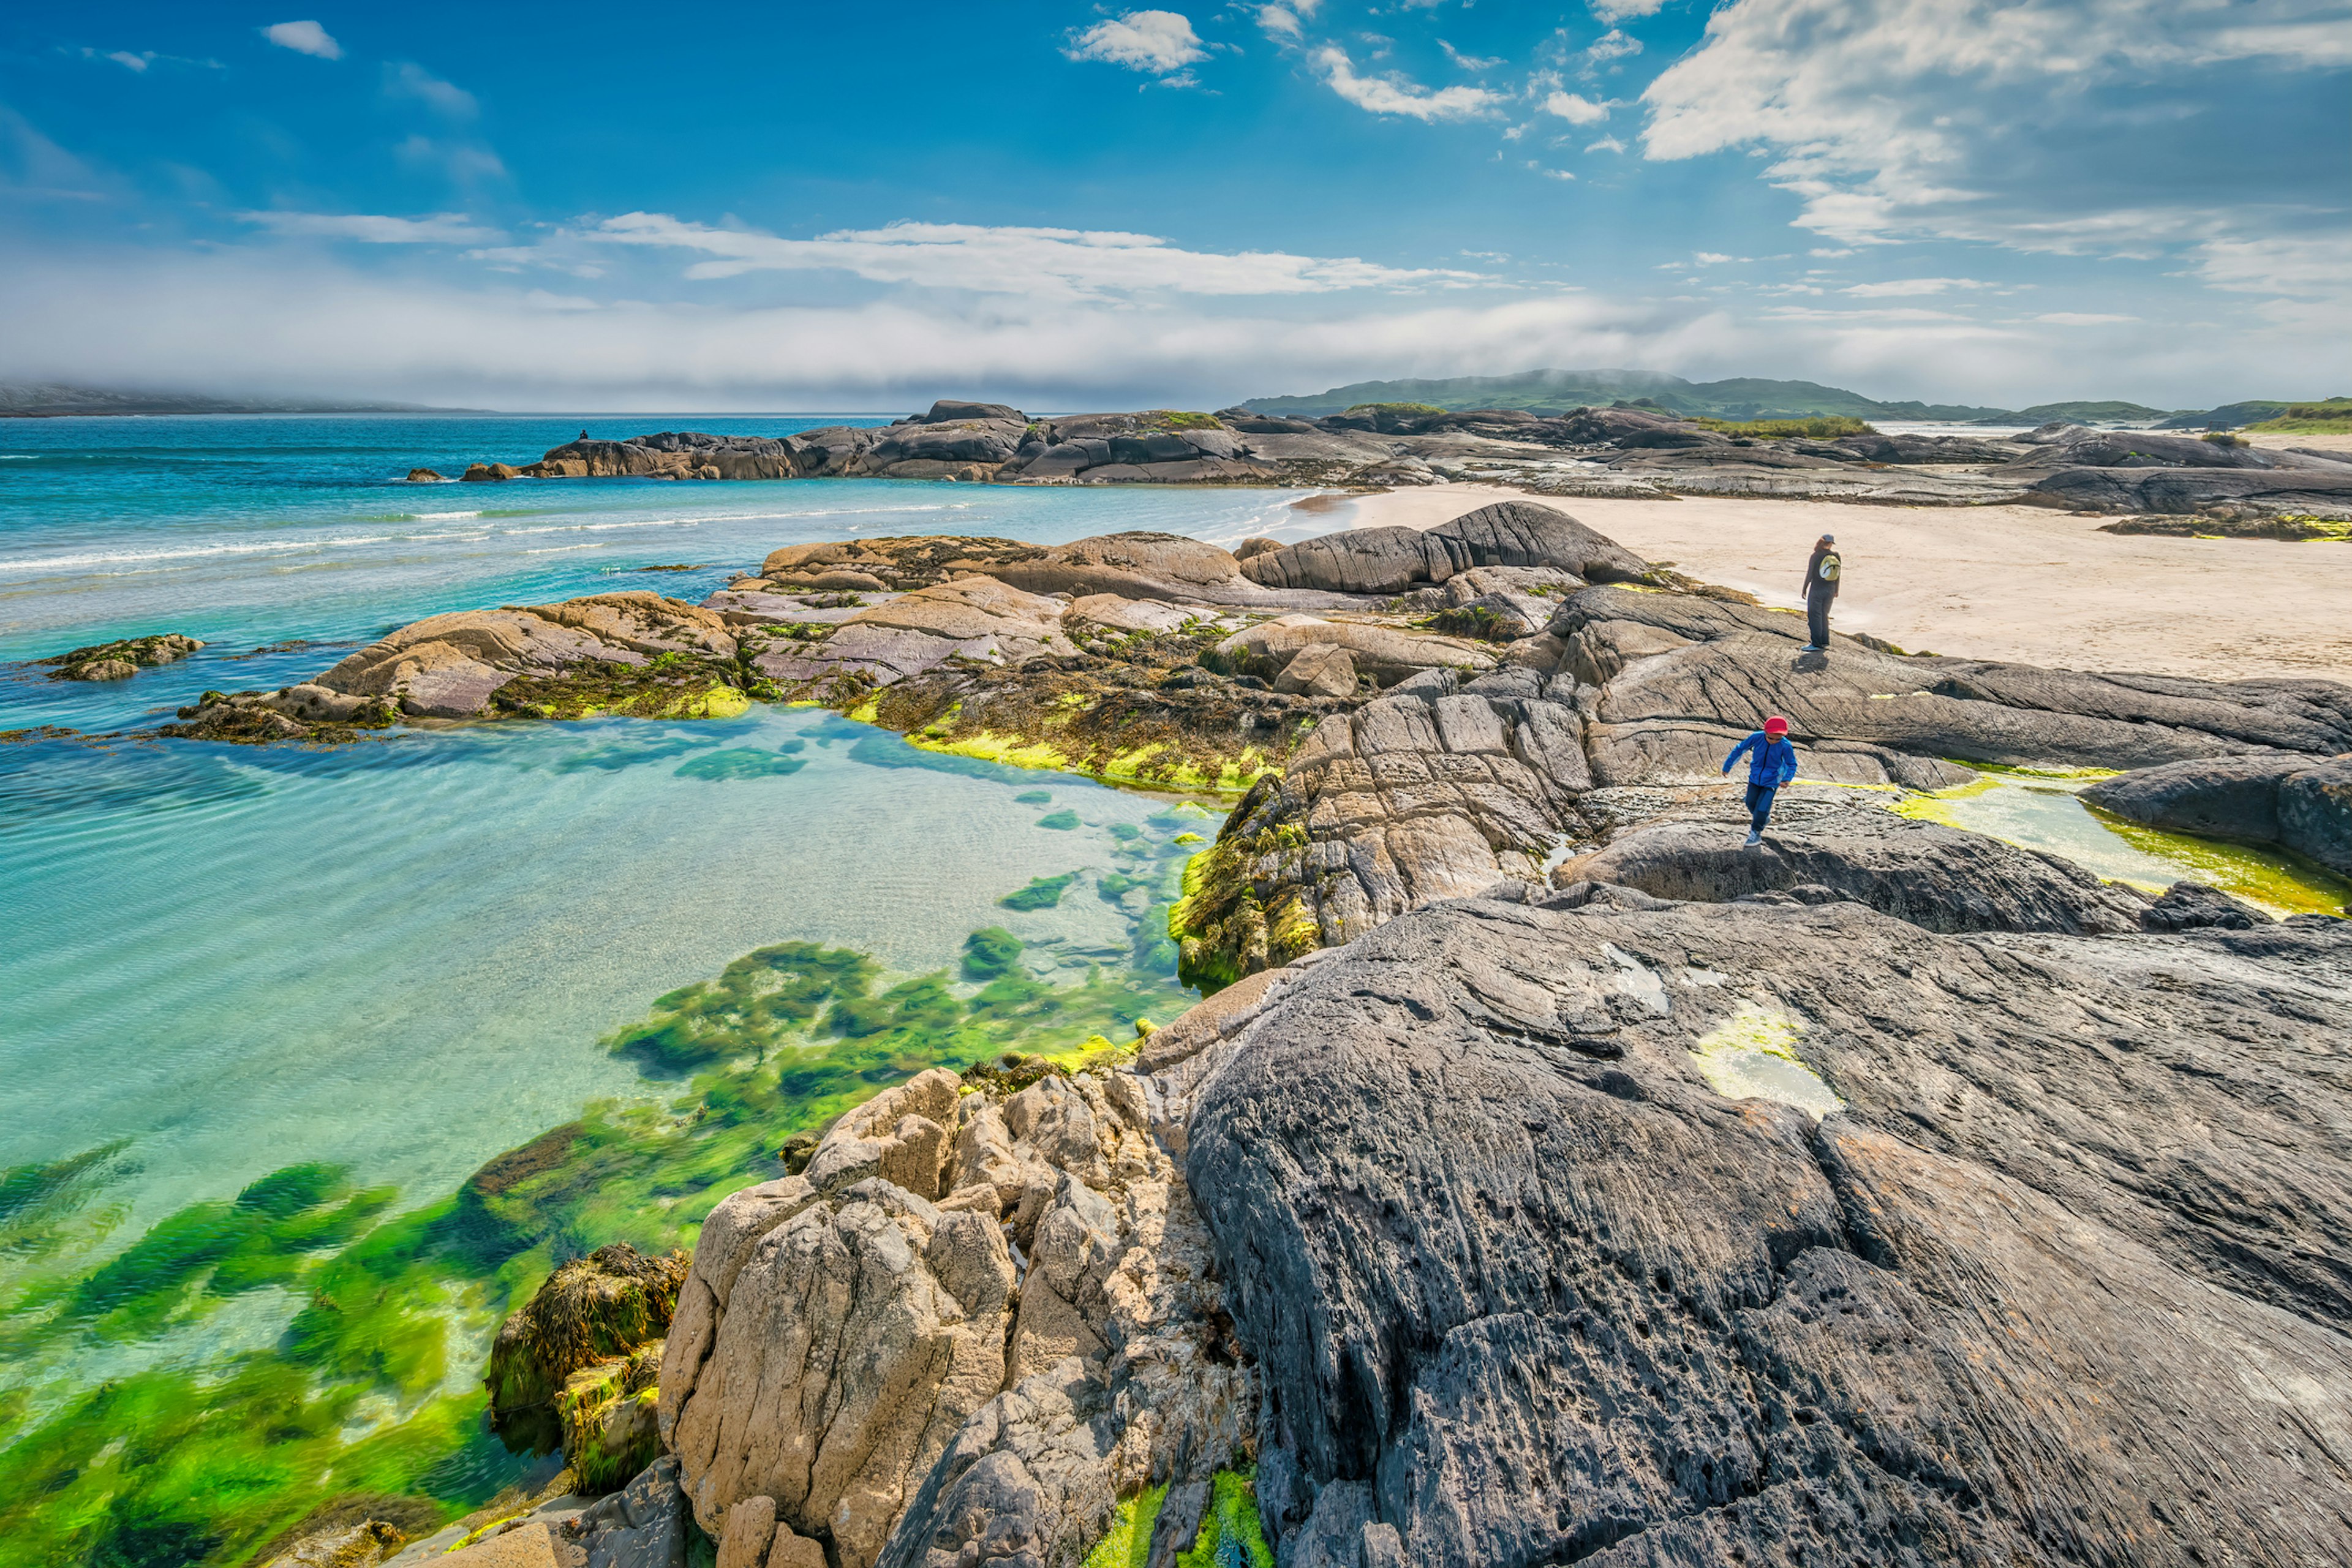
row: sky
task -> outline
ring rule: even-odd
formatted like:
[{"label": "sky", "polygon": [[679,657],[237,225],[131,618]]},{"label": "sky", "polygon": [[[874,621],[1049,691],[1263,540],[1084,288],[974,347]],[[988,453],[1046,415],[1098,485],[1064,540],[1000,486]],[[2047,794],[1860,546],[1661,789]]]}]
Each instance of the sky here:
[{"label": "sky", "polygon": [[520,409],[892,410],[954,395],[1038,407],[1207,406],[1368,379],[1599,367],[1819,380],[1878,396],[2006,405],[2113,396],[2168,407],[2352,394],[2352,0],[1415,0],[1107,6],[1045,0],[699,5],[677,14],[593,3],[241,7],[179,2],[9,7],[0,20],[0,376],[104,385],[383,398]]}]

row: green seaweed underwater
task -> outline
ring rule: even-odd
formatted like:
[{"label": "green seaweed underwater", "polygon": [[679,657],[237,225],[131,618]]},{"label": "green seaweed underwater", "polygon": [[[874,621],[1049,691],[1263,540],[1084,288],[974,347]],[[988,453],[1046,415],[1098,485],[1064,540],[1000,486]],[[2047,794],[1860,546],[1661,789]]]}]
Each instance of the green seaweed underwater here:
[{"label": "green seaweed underwater", "polygon": [[[1091,968],[1075,983],[1047,984],[1023,963],[1021,940],[999,927],[973,932],[955,970],[893,979],[867,954],[803,942],[762,948],[653,1003],[648,1017],[604,1042],[685,1090],[667,1105],[604,1103],[485,1164],[453,1194],[403,1211],[394,1194],[329,1165],[289,1165],[228,1199],[186,1206],[97,1262],[121,1215],[106,1204],[108,1175],[128,1168],[133,1152],[116,1143],[66,1160],[0,1172],[0,1351],[13,1370],[0,1398],[0,1564],[135,1568],[262,1563],[310,1522],[387,1517],[419,1533],[548,1476],[554,1462],[510,1453],[488,1429],[480,1377],[494,1329],[562,1261],[619,1240],[653,1254],[692,1243],[706,1215],[729,1192],[782,1174],[782,1146],[879,1089],[933,1065],[969,1066],[1009,1052],[1065,1061],[1185,1006],[1161,924],[1176,867],[1149,842],[1129,848],[1138,865],[1134,968]],[[276,1305],[285,1327],[261,1350],[208,1351],[219,1313]],[[1163,836],[1190,822],[1170,813],[1153,821]],[[73,1367],[132,1369],[78,1378]]]}]

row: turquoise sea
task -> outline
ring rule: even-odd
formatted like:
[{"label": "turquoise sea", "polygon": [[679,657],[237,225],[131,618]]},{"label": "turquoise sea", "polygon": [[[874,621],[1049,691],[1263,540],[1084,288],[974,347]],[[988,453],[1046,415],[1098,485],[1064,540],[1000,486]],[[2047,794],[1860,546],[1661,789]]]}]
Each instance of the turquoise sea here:
[{"label": "turquoise sea", "polygon": [[[487,1160],[605,1101],[662,1103],[684,1087],[601,1044],[666,994],[771,943],[808,941],[858,950],[892,977],[952,971],[970,932],[994,925],[1023,939],[1025,973],[1050,988],[1114,969],[1172,989],[1172,961],[1150,931],[1179,833],[1213,822],[1214,806],[929,755],[823,711],[762,706],[725,723],[614,721],[400,732],[341,749],[247,748],[108,735],[152,724],[206,688],[274,687],[323,669],[346,649],[429,613],[645,586],[695,600],[783,543],[909,532],[988,533],[1047,542],[1139,527],[1227,541],[1282,527],[1293,491],[1003,489],[864,480],[697,484],[610,479],[409,485],[409,468],[529,458],[585,427],[601,436],[680,427],[774,435],[841,419],[675,416],[54,419],[0,423],[0,731],[28,731],[0,746],[0,873],[10,938],[0,948],[0,1307],[51,1325],[38,1303],[193,1205],[222,1204],[272,1171],[317,1163],[398,1194],[388,1212],[444,1197]],[[101,1380],[159,1365],[206,1366],[277,1342],[303,1300],[290,1285],[106,1335],[26,1332],[0,1341],[12,1393],[0,1396],[0,1470],[15,1431]],[[205,640],[198,656],[110,686],[52,681],[25,660],[124,635],[172,630]],[[1060,901],[1024,910],[997,901],[1036,879],[1077,873]]]}]

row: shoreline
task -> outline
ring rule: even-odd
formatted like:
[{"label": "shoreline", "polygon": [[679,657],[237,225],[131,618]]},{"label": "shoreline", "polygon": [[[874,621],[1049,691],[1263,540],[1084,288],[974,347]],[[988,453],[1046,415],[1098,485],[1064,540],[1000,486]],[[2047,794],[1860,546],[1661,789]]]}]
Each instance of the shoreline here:
[{"label": "shoreline", "polygon": [[1349,497],[1301,510],[1346,529],[1399,524],[1425,529],[1497,500],[1532,500],[1565,511],[1643,556],[1706,581],[1747,591],[1773,607],[1801,608],[1794,589],[1812,539],[1824,531],[1836,534],[1849,571],[1834,628],[1874,635],[1910,650],[2065,668],[2223,679],[2340,679],[2352,666],[2352,626],[2341,611],[2352,599],[2352,549],[2324,543],[2107,534],[2100,526],[2116,520],[2027,506],[1916,507],[1770,499],[1687,497],[1674,500],[1539,497],[1493,485],[1450,484]]}]

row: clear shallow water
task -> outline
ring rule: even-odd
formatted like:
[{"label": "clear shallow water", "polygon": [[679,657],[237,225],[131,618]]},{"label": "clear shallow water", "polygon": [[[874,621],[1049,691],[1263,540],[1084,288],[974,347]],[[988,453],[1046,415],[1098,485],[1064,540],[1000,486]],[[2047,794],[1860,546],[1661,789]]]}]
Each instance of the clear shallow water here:
[{"label": "clear shallow water", "polygon": [[[415,466],[457,475],[469,460],[530,460],[586,428],[600,437],[680,428],[776,436],[830,423],[885,423],[877,416],[763,417],[677,416],[211,418],[0,420],[0,661],[21,661],[127,635],[175,630],[213,644],[188,662],[97,689],[0,671],[0,730],[45,723],[99,730],[149,722],[207,688],[277,686],[325,668],[341,650],[308,647],[223,663],[289,640],[362,643],[425,614],[638,587],[698,600],[782,544],[919,531],[988,534],[1054,542],[1123,529],[1158,529],[1226,542],[1285,523],[1297,491],[985,487],[879,480],[696,483],[606,479],[409,485],[403,477]],[[682,564],[696,570],[645,574],[643,567]]]},{"label": "clear shallow water", "polygon": [[[161,1215],[299,1160],[330,1161],[418,1202],[445,1193],[487,1158],[570,1118],[590,1099],[670,1093],[598,1046],[658,996],[764,944],[803,938],[862,949],[902,974],[950,966],[971,930],[1002,924],[1033,943],[1030,966],[1066,981],[1091,960],[1124,964],[1143,892],[1108,902],[1084,876],[1056,907],[1013,912],[995,901],[1035,878],[1133,865],[1133,827],[1170,803],[1074,780],[929,758],[891,737],[810,710],[761,709],[728,723],[595,722],[403,733],[341,750],[250,749],[127,739],[0,744],[0,874],[12,920],[0,972],[0,1167],[130,1141],[107,1201],[127,1206],[111,1246]],[[609,479],[408,486],[407,468],[531,458],[582,428],[578,417],[22,420],[0,427],[0,658],[18,660],[131,633],[181,630],[213,645],[189,660],[108,686],[51,681],[20,665],[0,673],[0,731],[53,723],[96,733],[151,722],[205,688],[277,686],[322,669],[348,646],[432,612],[645,585],[694,599],[785,542],[927,531],[997,534],[1048,542],[1135,527],[1235,540],[1285,511],[1290,492],[992,489],[862,480],[698,485]],[[772,434],[836,421],[672,416],[587,421],[595,435],[691,427]],[[696,572],[637,575],[636,567],[683,563]],[[1076,829],[1036,826],[1066,805]]]}]

